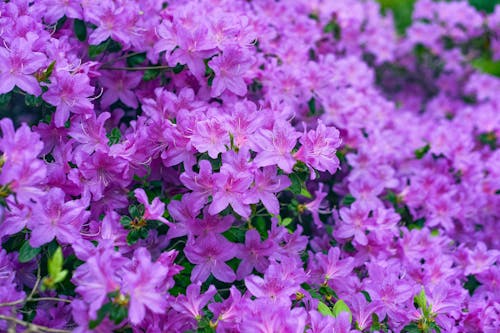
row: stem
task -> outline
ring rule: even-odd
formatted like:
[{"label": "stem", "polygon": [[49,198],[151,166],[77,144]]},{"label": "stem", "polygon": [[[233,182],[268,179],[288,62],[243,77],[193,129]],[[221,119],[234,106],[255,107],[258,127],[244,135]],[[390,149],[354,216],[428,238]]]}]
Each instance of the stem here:
[{"label": "stem", "polygon": [[71,303],[72,301],[73,300],[59,298],[53,297],[40,297],[38,298],[32,298],[27,300],[27,302],[31,302],[48,301],[63,302],[67,303]]},{"label": "stem", "polygon": [[28,332],[39,332],[60,333],[70,333],[73,332],[69,330],[59,329],[50,328],[48,327],[30,323],[15,317],[12,317],[0,314],[0,320],[3,320],[26,327]]},{"label": "stem", "polygon": [[159,69],[164,69],[169,70],[172,68],[168,66],[154,66],[134,67],[114,67],[102,66],[101,69],[108,70],[116,70],[135,71],[141,71]]}]

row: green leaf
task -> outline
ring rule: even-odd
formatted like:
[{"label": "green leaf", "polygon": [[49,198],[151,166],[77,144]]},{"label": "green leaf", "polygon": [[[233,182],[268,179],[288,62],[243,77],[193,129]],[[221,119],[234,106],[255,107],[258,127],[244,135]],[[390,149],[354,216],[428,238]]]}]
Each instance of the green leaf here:
[{"label": "green leaf", "polygon": [[500,61],[495,61],[490,58],[490,57],[482,56],[484,57],[477,58],[473,60],[472,59],[471,65],[476,69],[484,73],[490,74],[494,76],[500,76]]},{"label": "green leaf", "polygon": [[437,333],[441,333],[441,329],[435,322],[431,322],[429,325],[430,328],[435,329],[433,330]]},{"label": "green leaf", "polygon": [[132,220],[129,216],[123,216],[120,218],[120,222],[125,228],[129,228],[131,224]]},{"label": "green leaf", "polygon": [[343,198],[342,203],[343,205],[348,206],[349,206],[356,201],[356,197],[355,199],[351,194],[348,194]]},{"label": "green leaf", "polygon": [[162,71],[159,69],[148,69],[144,71],[143,80],[144,81],[150,81],[155,79],[159,76]]},{"label": "green leaf", "polygon": [[58,275],[54,277],[53,282],[54,284],[62,282],[66,277],[68,273],[68,271],[67,270],[63,270],[57,274]]},{"label": "green leaf", "polygon": [[325,316],[334,316],[334,315],[331,310],[327,305],[320,301],[319,303],[318,301],[318,312]]},{"label": "green leaf", "polygon": [[107,134],[108,140],[108,145],[111,146],[120,142],[121,138],[121,131],[117,128],[113,128],[111,132]]},{"label": "green leaf", "polygon": [[130,205],[128,211],[129,209],[129,213],[133,219],[136,218],[140,218],[141,216],[139,212],[138,207],[135,205]]},{"label": "green leaf", "polygon": [[292,193],[296,194],[300,194],[301,192],[302,186],[302,182],[298,175],[295,173],[291,173],[293,174],[289,174],[288,176],[291,182],[291,184],[288,188]]},{"label": "green leaf", "polygon": [[417,305],[425,312],[427,309],[427,303],[425,291],[423,287],[422,287],[421,291],[415,296],[414,300]]},{"label": "green leaf", "polygon": [[467,276],[467,280],[463,285],[466,290],[468,290],[468,291],[471,297],[473,295],[475,291],[481,284],[476,278],[474,275],[469,275]]},{"label": "green leaf", "polygon": [[416,323],[412,323],[406,326],[405,326],[401,332],[408,333],[421,333],[421,332],[417,324]]},{"label": "green leaf", "polygon": [[471,5],[480,11],[484,11],[488,13],[492,13],[494,11],[496,4],[500,4],[500,0],[469,0],[470,5]]},{"label": "green leaf", "polygon": [[313,198],[312,197],[311,193],[304,187],[302,187],[300,191],[300,195],[305,197],[309,199]]},{"label": "green leaf", "polygon": [[292,218],[288,217],[284,218],[286,219],[281,220],[280,225],[284,227],[287,227],[293,220]]},{"label": "green leaf", "polygon": [[36,255],[40,253],[41,248],[32,248],[29,243],[28,241],[25,241],[21,247],[19,251],[18,261],[21,263],[25,263],[31,261]]},{"label": "green leaf", "polygon": [[337,317],[341,312],[345,312],[349,313],[350,322],[352,322],[352,315],[351,311],[347,305],[343,300],[338,300],[335,304],[333,308],[333,313],[334,317]]},{"label": "green leaf", "polygon": [[43,101],[41,97],[36,96],[28,94],[26,95],[25,96],[25,102],[26,106],[31,107],[39,107],[42,105]]},{"label": "green leaf", "polygon": [[56,251],[54,253],[51,258],[48,259],[48,268],[49,276],[54,280],[56,280],[60,273],[61,273],[63,264],[63,256],[61,247],[58,247]]},{"label": "green leaf", "polygon": [[88,53],[90,58],[93,59],[97,57],[97,56],[105,51],[108,46],[110,42],[110,39],[107,40],[97,45],[90,45],[88,49]]},{"label": "green leaf", "polygon": [[421,159],[428,153],[430,149],[430,145],[429,144],[425,145],[425,146],[415,150],[414,154],[417,159]]},{"label": "green leaf", "polygon": [[75,34],[80,41],[85,41],[87,37],[87,32],[85,23],[82,20],[76,19],[75,18],[73,26]]},{"label": "green leaf", "polygon": [[126,307],[118,305],[119,304],[114,304],[109,314],[109,318],[117,325],[121,323],[128,315],[128,310]]},{"label": "green leaf", "polygon": [[146,53],[141,53],[128,57],[126,60],[128,67],[134,67],[139,65],[143,63],[146,59]]},{"label": "green leaf", "polygon": [[95,329],[104,319],[107,315],[112,309],[113,304],[109,302],[105,304],[98,310],[97,314],[97,318],[95,320],[91,320],[89,323],[89,328],[91,329]]},{"label": "green leaf", "polygon": [[141,235],[140,230],[132,229],[127,236],[126,240],[128,245],[132,245],[136,243],[141,237]]}]

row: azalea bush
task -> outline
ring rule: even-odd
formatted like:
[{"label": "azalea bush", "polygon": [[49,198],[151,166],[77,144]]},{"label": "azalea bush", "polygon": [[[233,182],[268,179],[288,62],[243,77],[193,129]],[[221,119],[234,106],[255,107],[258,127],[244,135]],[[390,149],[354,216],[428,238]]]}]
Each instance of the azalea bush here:
[{"label": "azalea bush", "polygon": [[500,224],[500,78],[500,8],[495,1],[253,0],[100,0],[14,0],[0,3],[0,240],[0,332],[366,332],[496,332],[500,326]]}]

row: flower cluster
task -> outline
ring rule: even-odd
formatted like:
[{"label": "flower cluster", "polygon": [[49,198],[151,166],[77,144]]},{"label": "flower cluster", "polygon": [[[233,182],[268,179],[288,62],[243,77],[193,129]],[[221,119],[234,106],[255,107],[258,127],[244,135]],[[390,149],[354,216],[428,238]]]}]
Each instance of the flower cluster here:
[{"label": "flower cluster", "polygon": [[305,332],[309,333],[394,332],[496,332],[500,324],[500,241],[496,234],[500,217],[500,79],[500,6],[474,6],[465,1],[420,0],[414,3],[411,21],[401,29],[401,17],[375,0],[302,1],[234,0],[165,1],[159,0],[16,0],[0,3],[0,241],[0,331],[54,332]]}]

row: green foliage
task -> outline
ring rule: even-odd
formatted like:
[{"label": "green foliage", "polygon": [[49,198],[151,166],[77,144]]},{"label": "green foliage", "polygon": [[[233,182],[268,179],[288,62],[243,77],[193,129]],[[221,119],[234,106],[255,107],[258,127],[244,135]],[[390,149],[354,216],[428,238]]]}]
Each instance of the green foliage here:
[{"label": "green foliage", "polygon": [[427,144],[426,145],[418,149],[416,149],[414,153],[416,158],[418,159],[422,159],[429,151],[430,150],[430,146],[431,145]]},{"label": "green foliage", "polygon": [[28,240],[25,240],[19,251],[19,255],[18,259],[20,263],[25,263],[31,261],[35,256],[39,254],[41,249],[39,248],[32,248],[30,245]]},{"label": "green foliage", "polygon": [[343,300],[339,299],[335,304],[333,308],[333,313],[334,317],[337,317],[341,312],[345,312],[349,313],[349,321],[352,322],[352,313],[348,306],[347,305]]},{"label": "green foliage", "polygon": [[121,131],[117,128],[113,128],[110,133],[107,134],[108,141],[108,145],[111,146],[120,142],[121,138]]},{"label": "green foliage", "polygon": [[87,37],[87,31],[85,23],[81,20],[77,19],[75,19],[73,25],[73,29],[75,33],[75,34],[80,41],[85,41]]},{"label": "green foliage", "polygon": [[396,30],[400,35],[403,35],[412,22],[412,16],[414,4],[417,0],[377,0],[380,4],[383,12],[391,11],[394,19]]}]

